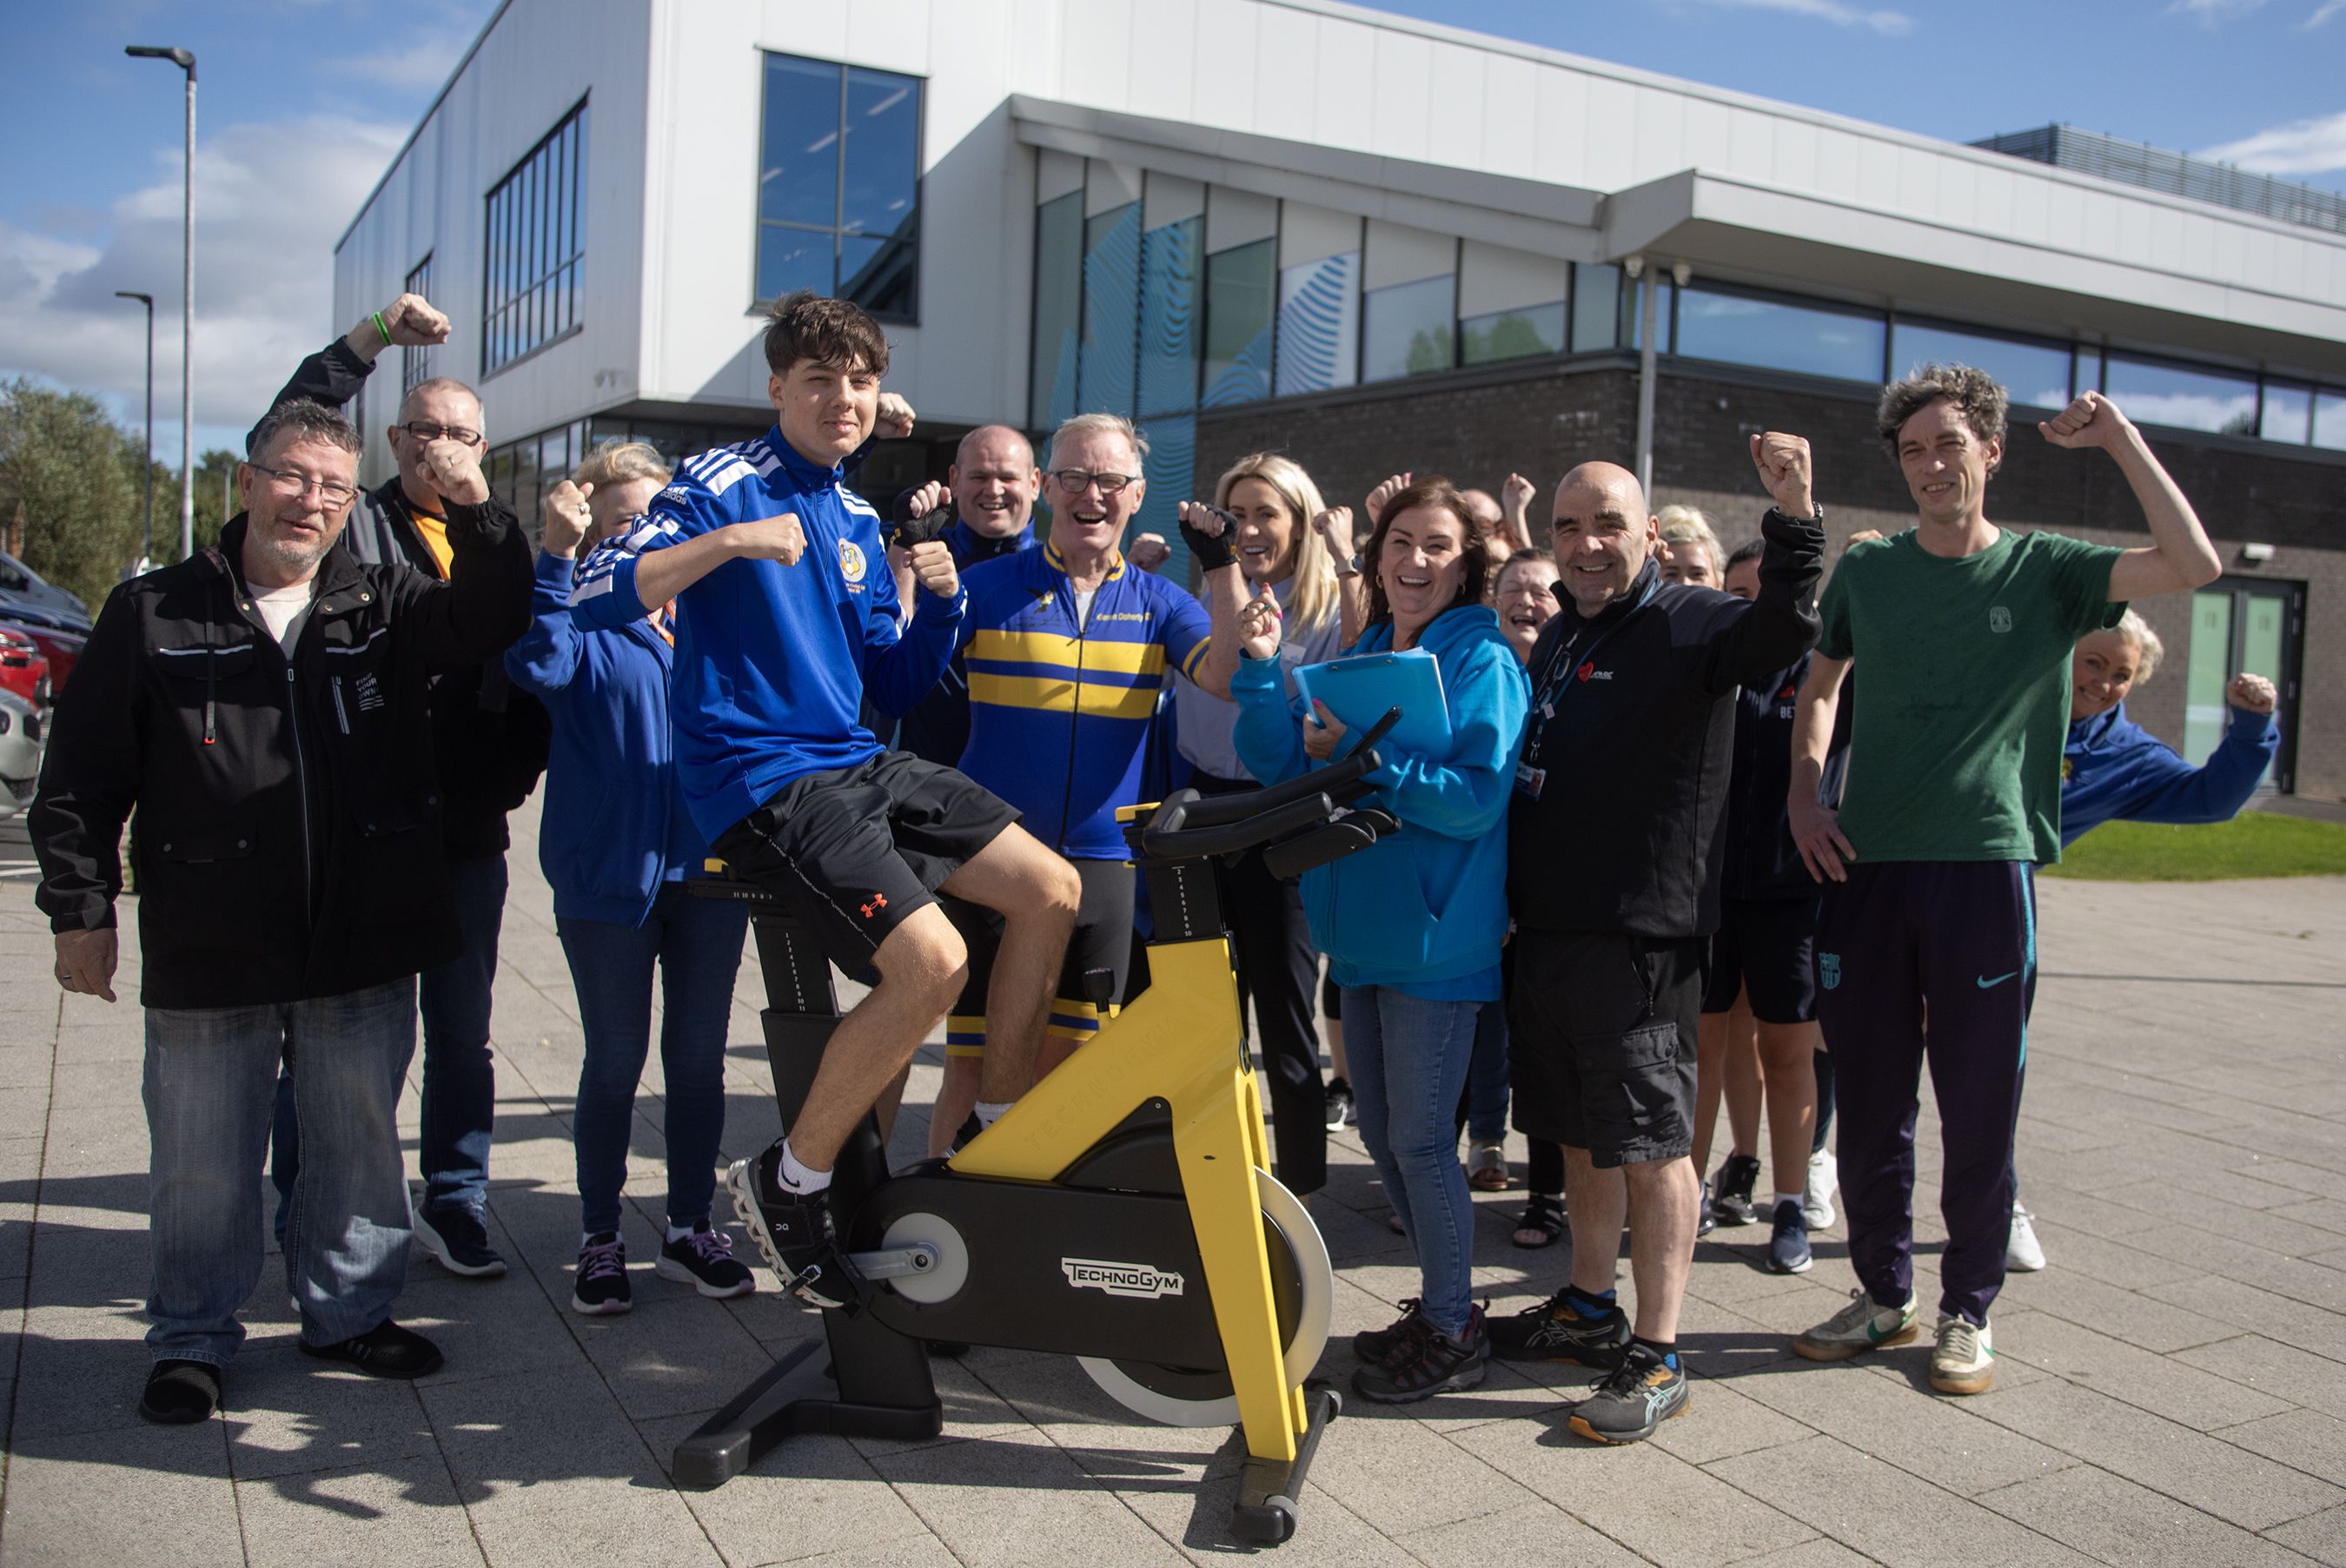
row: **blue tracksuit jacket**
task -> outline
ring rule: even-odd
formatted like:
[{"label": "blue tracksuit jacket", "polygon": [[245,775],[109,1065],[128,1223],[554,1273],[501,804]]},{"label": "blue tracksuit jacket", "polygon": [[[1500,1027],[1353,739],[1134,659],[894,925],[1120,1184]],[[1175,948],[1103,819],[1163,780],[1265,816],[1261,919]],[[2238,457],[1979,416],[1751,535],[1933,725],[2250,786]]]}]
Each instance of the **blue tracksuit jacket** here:
[{"label": "blue tracksuit jacket", "polygon": [[2225,821],[2236,815],[2256,789],[2278,748],[2279,738],[2271,716],[2229,708],[2225,737],[2203,766],[2196,769],[2176,751],[2127,718],[2122,703],[2106,714],[2071,724],[2065,748],[2060,804],[2061,840],[2065,848],[2091,829],[2113,819],[2180,824]]}]

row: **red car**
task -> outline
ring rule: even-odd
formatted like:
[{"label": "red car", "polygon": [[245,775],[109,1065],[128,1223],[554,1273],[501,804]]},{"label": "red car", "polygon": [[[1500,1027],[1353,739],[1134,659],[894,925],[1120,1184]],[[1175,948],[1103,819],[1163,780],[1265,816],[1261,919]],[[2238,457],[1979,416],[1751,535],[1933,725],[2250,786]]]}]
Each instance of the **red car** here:
[{"label": "red car", "polygon": [[12,627],[0,626],[0,688],[10,690],[39,708],[45,708],[50,700],[52,678],[50,660],[28,634]]},{"label": "red car", "polygon": [[[68,631],[33,624],[0,619],[0,630],[30,641],[48,660],[50,696],[61,695],[87,642],[86,636]],[[49,697],[39,699],[45,706]]]}]

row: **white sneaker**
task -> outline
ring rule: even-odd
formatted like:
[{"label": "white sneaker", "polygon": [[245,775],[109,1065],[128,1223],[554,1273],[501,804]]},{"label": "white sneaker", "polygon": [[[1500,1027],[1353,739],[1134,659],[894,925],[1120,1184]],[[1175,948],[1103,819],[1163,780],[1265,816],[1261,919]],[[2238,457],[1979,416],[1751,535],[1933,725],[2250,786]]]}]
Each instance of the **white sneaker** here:
[{"label": "white sneaker", "polygon": [[2031,1272],[2042,1270],[2047,1266],[2046,1257],[2034,1229],[2031,1216],[2016,1199],[2013,1206],[2005,1263],[2008,1271]]},{"label": "white sneaker", "polygon": [[1994,1353],[1991,1325],[1974,1325],[1959,1315],[1942,1315],[1937,1319],[1934,1348],[1931,1362],[1930,1383],[1936,1391],[1955,1395],[1971,1395],[1986,1391],[1994,1382]]},{"label": "white sneaker", "polygon": [[1838,1189],[1837,1158],[1829,1148],[1813,1152],[1809,1161],[1801,1211],[1811,1233],[1829,1227],[1835,1223],[1836,1216],[1833,1200]]}]

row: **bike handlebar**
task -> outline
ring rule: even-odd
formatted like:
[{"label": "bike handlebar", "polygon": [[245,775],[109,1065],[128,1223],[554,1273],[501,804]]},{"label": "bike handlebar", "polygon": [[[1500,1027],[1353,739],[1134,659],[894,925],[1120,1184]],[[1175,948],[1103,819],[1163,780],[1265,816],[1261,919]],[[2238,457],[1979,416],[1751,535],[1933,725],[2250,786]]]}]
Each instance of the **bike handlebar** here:
[{"label": "bike handlebar", "polygon": [[1230,854],[1271,842],[1293,832],[1326,825],[1337,808],[1368,792],[1362,779],[1383,765],[1373,746],[1400,721],[1400,708],[1390,709],[1346,756],[1327,767],[1265,789],[1205,799],[1193,788],[1177,791],[1157,809],[1140,832],[1140,848],[1150,859],[1173,860]]},{"label": "bike handlebar", "polygon": [[1402,710],[1393,708],[1367,732],[1350,753],[1322,769],[1308,772],[1283,783],[1198,801],[1190,807],[1183,821],[1191,830],[1230,824],[1319,794],[1333,796],[1383,764],[1374,747],[1399,721]]}]

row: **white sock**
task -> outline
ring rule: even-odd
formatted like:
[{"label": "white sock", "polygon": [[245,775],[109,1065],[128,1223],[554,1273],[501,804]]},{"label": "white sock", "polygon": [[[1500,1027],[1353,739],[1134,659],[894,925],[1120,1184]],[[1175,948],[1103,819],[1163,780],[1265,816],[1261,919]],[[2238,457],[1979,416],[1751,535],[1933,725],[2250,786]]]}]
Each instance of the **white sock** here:
[{"label": "white sock", "polygon": [[797,1158],[785,1139],[782,1148],[779,1175],[781,1183],[788,1189],[800,1195],[810,1195],[825,1191],[831,1185],[832,1172],[829,1170],[816,1171],[804,1166]]},{"label": "white sock", "polygon": [[1799,1207],[1804,1203],[1805,1196],[1802,1192],[1789,1193],[1779,1191],[1774,1194],[1774,1203],[1779,1206],[1789,1202]]},{"label": "white sock", "polygon": [[[597,1236],[607,1233],[582,1233],[581,1247],[583,1248],[594,1243]],[[617,1235],[616,1231],[607,1234]]]},{"label": "white sock", "polygon": [[991,1127],[996,1120],[1008,1110],[1015,1102],[990,1102],[980,1100],[975,1103],[974,1109],[982,1129]]},{"label": "white sock", "polygon": [[679,1226],[671,1220],[667,1224],[665,1238],[668,1243],[674,1243],[686,1239],[693,1234],[696,1227],[692,1226]]}]

